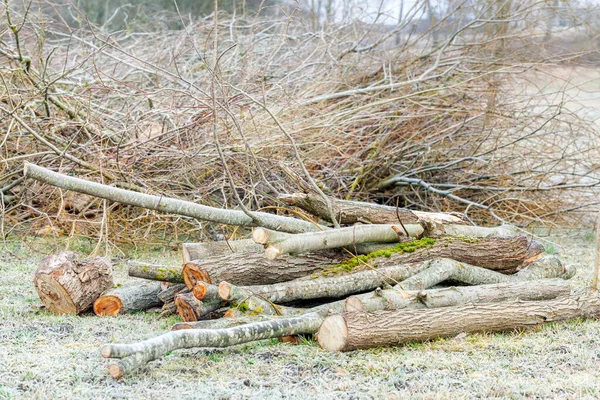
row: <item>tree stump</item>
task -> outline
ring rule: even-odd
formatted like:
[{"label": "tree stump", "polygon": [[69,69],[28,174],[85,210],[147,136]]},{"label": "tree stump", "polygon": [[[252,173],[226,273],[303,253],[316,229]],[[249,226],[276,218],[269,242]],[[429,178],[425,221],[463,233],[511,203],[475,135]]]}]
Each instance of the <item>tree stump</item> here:
[{"label": "tree stump", "polygon": [[79,314],[88,309],[101,294],[113,285],[112,268],[110,261],[104,258],[98,257],[92,260],[81,260],[75,252],[63,251],[44,258],[34,277],[34,285],[44,306],[56,314]]}]

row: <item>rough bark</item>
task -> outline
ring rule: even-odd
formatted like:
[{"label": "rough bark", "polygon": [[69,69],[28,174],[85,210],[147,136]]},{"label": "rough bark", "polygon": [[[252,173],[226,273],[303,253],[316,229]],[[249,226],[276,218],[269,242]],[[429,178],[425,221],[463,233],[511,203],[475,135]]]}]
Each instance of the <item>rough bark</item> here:
[{"label": "rough bark", "polygon": [[158,294],[162,291],[160,282],[152,281],[137,281],[135,282],[130,282],[118,287],[110,289],[105,292],[98,298],[94,301],[93,309],[95,314],[101,316],[111,316],[138,311],[144,311],[156,306],[160,306],[164,303],[158,298]]},{"label": "rough bark", "polygon": [[218,290],[218,286],[210,284],[206,282],[202,281],[197,281],[192,290],[193,295],[200,301],[207,301],[205,300],[211,301],[220,300]]},{"label": "rough bark", "polygon": [[[315,272],[319,272],[328,267],[338,264],[343,260],[343,256],[337,252],[320,252],[295,256],[287,255],[276,260],[268,260],[258,253],[237,253],[213,258],[208,261],[188,263],[184,265],[184,279],[188,288],[192,289],[196,282],[203,281],[210,283],[224,281],[239,285],[267,284],[287,281],[308,275]],[[202,271],[206,273],[204,277]]]},{"label": "rough bark", "polygon": [[558,258],[550,256],[538,259],[526,268],[513,275],[507,275],[494,271],[449,259],[438,259],[431,261],[428,268],[410,277],[397,285],[396,288],[400,290],[423,290],[445,281],[451,280],[470,285],[477,285],[503,283],[560,277],[570,278],[572,273],[566,268],[562,264]]},{"label": "rough bark", "polygon": [[472,286],[454,287],[416,291],[402,291],[394,289],[384,290],[378,290],[371,294],[348,297],[345,301],[345,311],[350,312],[358,311],[365,312],[385,310],[431,308],[447,307],[473,303],[491,303],[509,300],[546,300],[570,294],[571,287],[564,279],[545,279],[531,281]]},{"label": "rough bark", "polygon": [[[468,220],[464,219],[459,216],[445,213],[424,212],[364,202],[341,200],[329,197],[329,200],[334,214],[340,224],[353,224],[357,223],[378,224],[390,224],[399,223],[398,219],[405,224],[418,224],[420,219],[429,219],[440,223],[463,224],[468,223]],[[322,196],[314,194],[297,193],[290,195],[279,195],[278,199],[288,204],[302,209],[310,213],[330,222],[329,213],[326,203]]]},{"label": "rough bark", "polygon": [[[227,301],[237,304],[239,309],[239,305],[244,305],[246,315],[267,315],[286,316],[302,314],[305,309],[282,306],[275,304],[262,296],[254,295],[250,290],[229,285],[228,288]],[[225,282],[221,282],[219,289],[223,286],[224,287],[223,283],[228,284]]]},{"label": "rough bark", "polygon": [[242,286],[238,287],[226,281],[219,283],[219,294],[221,299],[229,301],[239,296],[239,293],[250,293],[274,303],[284,303],[299,300],[322,298],[340,298],[352,294],[371,290],[386,284],[394,284],[430,267],[428,262],[393,266],[373,270],[363,271],[331,278],[319,278],[311,280],[301,280],[269,285]]},{"label": "rough bark", "polygon": [[381,267],[403,263],[421,262],[427,260],[442,258],[448,258],[489,269],[512,273],[516,271],[529,258],[544,252],[544,247],[536,243],[532,243],[523,235],[511,237],[499,237],[479,238],[453,237],[449,236],[436,238],[433,245],[419,248],[412,252],[398,252],[372,259],[369,263]]},{"label": "rough bark", "polygon": [[170,267],[162,265],[148,263],[140,261],[128,261],[127,263],[129,276],[151,280],[175,283],[183,283],[182,268],[180,267]]},{"label": "rough bark", "polygon": [[88,309],[100,295],[113,285],[112,267],[109,260],[98,257],[92,260],[81,260],[75,252],[64,251],[45,257],[35,273],[33,281],[37,292],[44,306],[54,313],[59,314],[78,314]]},{"label": "rough bark", "polygon": [[251,239],[243,239],[241,240],[237,240],[197,243],[183,243],[183,257],[184,263],[196,260],[205,260],[234,253],[261,252],[264,247],[256,243]]},{"label": "rough bark", "polygon": [[195,321],[207,318],[211,313],[224,306],[224,303],[219,301],[209,302],[198,301],[191,292],[187,293],[182,293],[175,296],[174,300],[178,313],[184,322]]},{"label": "rough bark", "polygon": [[[61,174],[29,163],[25,163],[24,170],[24,176],[64,189],[82,193],[120,203],[168,213],[186,216],[210,222],[240,226],[256,226],[256,222],[243,211],[222,209],[206,206],[187,201],[160,196],[150,195],[118,188]],[[261,225],[271,229],[297,233],[315,231],[320,229],[314,224],[303,220],[260,212],[252,213],[260,220]]]},{"label": "rough bark", "polygon": [[[288,235],[269,231],[264,228],[258,228],[253,231],[253,240],[259,240],[261,244],[266,244],[265,257],[269,259],[274,259],[284,254],[304,253],[313,251],[343,247],[351,249],[356,245],[362,243],[393,243],[401,241],[397,231],[404,232],[400,225],[359,225],[350,227],[303,234]],[[437,237],[450,236],[480,238],[510,236],[514,236],[514,228],[507,226],[503,226],[491,228],[452,224],[435,226],[426,232],[422,225],[405,224],[404,228],[408,231],[410,237],[418,237],[422,235]]]},{"label": "rough bark", "polygon": [[163,303],[167,303],[174,300],[175,295],[185,292],[189,292],[189,289],[182,283],[176,284],[170,286],[166,289],[160,292],[157,296]]},{"label": "rough bark", "polygon": [[190,329],[174,331],[134,344],[109,344],[101,347],[101,355],[106,358],[121,358],[109,366],[109,372],[112,377],[119,378],[133,371],[149,361],[159,358],[172,351],[183,348],[206,347],[226,347],[238,344],[259,340],[306,333],[313,333],[317,331],[323,320],[321,315],[314,313],[296,317],[280,318],[262,322],[258,322],[225,329]]},{"label": "rough bark", "polygon": [[352,312],[326,317],[317,334],[319,345],[324,349],[332,351],[345,351],[363,348],[394,345],[407,342],[428,340],[440,337],[446,337],[458,334],[485,331],[491,332],[536,327],[544,323],[583,317],[594,317],[600,315],[600,296],[597,291],[577,296],[567,296],[545,301],[508,301],[490,304],[481,304],[447,307],[433,309],[376,311],[367,313],[361,312]]},{"label": "rough bark", "polygon": [[174,331],[186,329],[223,329],[263,321],[270,321],[274,319],[280,318],[280,317],[269,315],[256,315],[252,316],[244,316],[233,318],[223,318],[207,320],[188,322],[177,323],[172,326],[171,331]]}]

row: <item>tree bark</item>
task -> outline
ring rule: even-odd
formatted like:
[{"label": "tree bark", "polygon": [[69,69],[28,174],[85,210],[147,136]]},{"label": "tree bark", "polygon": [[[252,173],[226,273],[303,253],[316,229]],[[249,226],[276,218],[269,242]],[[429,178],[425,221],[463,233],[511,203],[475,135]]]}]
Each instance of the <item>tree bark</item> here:
[{"label": "tree bark", "polygon": [[170,267],[162,265],[152,264],[140,261],[128,261],[127,263],[129,276],[138,278],[175,283],[183,283],[182,268],[180,267]]},{"label": "tree bark", "polygon": [[185,292],[189,292],[189,289],[182,283],[179,284],[175,284],[170,286],[166,289],[160,292],[157,296],[163,303],[173,302],[175,295]]},{"label": "tree bark", "polygon": [[435,308],[454,306],[472,303],[492,303],[509,300],[546,300],[570,294],[571,287],[564,279],[545,279],[531,281],[459,287],[451,287],[439,289],[433,289],[418,291],[402,291],[394,289],[384,290],[378,290],[371,294],[348,297],[345,301],[345,312],[351,312],[359,311],[364,312],[383,310]]},{"label": "tree bark", "polygon": [[222,318],[198,321],[177,323],[172,326],[171,331],[174,331],[186,329],[223,329],[257,322],[270,321],[281,317],[269,315],[254,315],[252,316],[245,316],[233,318]]},{"label": "tree bark", "polygon": [[263,246],[256,243],[250,239],[244,239],[240,240],[236,240],[200,243],[183,243],[183,257],[184,263],[197,260],[206,260],[215,257],[224,256],[233,253],[260,252],[263,250]]},{"label": "tree bark", "polygon": [[[264,228],[256,228],[253,233],[253,239],[267,245],[264,256],[269,259],[274,259],[286,253],[304,253],[313,251],[343,247],[351,249],[357,244],[370,242],[385,243],[395,243],[400,241],[399,235],[396,231],[404,232],[405,227],[411,237],[418,237],[423,234],[429,235],[421,225],[405,224],[403,229],[400,225],[360,225],[349,227],[309,233],[288,235],[277,232],[270,232]],[[479,238],[509,236],[514,235],[514,229],[509,226],[503,226],[491,228],[461,225],[436,225],[430,224],[432,237],[450,236]]]},{"label": "tree bark", "polygon": [[216,301],[220,299],[218,292],[218,286],[210,284],[206,282],[202,281],[197,281],[192,290],[193,295],[200,301]]},{"label": "tree bark", "polygon": [[[387,206],[371,203],[355,201],[340,200],[329,196],[329,200],[334,214],[340,224],[353,224],[357,223],[378,224],[394,224],[399,223],[399,219],[403,224],[418,224],[420,219],[428,219],[439,223],[462,224],[468,224],[467,220],[455,215],[444,213],[425,212]],[[296,193],[291,195],[279,195],[278,199],[288,204],[302,209],[310,213],[330,222],[329,212],[325,201],[323,197],[315,194]]]},{"label": "tree bark", "polygon": [[78,314],[88,309],[100,295],[113,285],[112,267],[109,260],[98,257],[89,261],[79,259],[76,253],[68,251],[64,251],[45,257],[42,261],[34,276],[34,285],[39,296],[45,307],[55,314]]},{"label": "tree bark", "polygon": [[[206,206],[187,201],[160,196],[150,195],[118,188],[61,174],[26,162],[23,170],[25,176],[66,190],[70,190],[113,201],[128,205],[137,206],[162,212],[186,216],[210,222],[240,226],[256,226],[255,221],[242,211],[222,209]],[[254,212],[264,226],[270,229],[298,233],[320,230],[314,224],[307,221],[260,212]]]},{"label": "tree bark", "polygon": [[546,301],[507,301],[498,303],[457,306],[433,309],[378,311],[368,313],[360,312],[352,312],[326,317],[317,334],[319,346],[330,351],[344,351],[365,348],[394,345],[407,342],[431,340],[435,338],[452,336],[464,332],[468,333],[486,331],[492,332],[536,327],[545,323],[584,317],[594,317],[600,315],[600,296],[597,291],[577,296],[566,296]]},{"label": "tree bark", "polygon": [[283,303],[295,301],[322,298],[340,298],[352,294],[371,290],[386,284],[395,284],[429,267],[429,262],[385,267],[331,278],[319,278],[311,280],[301,280],[269,285],[242,286],[238,287],[226,281],[219,283],[219,296],[226,301],[239,297],[239,292],[244,293],[248,292],[274,303]]},{"label": "tree bark", "polygon": [[111,316],[138,311],[143,311],[153,307],[162,305],[164,303],[158,298],[158,294],[162,291],[160,282],[152,281],[138,282],[130,282],[118,287],[110,289],[97,298],[94,303],[93,308],[95,314],[101,316]]},{"label": "tree bark", "polygon": [[183,269],[184,279],[188,288],[193,289],[196,282],[203,281],[210,283],[224,281],[228,281],[234,284],[241,285],[267,284],[287,281],[308,275],[315,272],[319,272],[328,267],[338,264],[343,260],[343,256],[337,252],[320,252],[293,256],[289,255],[275,260],[268,260],[258,253],[237,253],[213,258],[207,261],[190,263],[185,264]]},{"label": "tree bark", "polygon": [[198,301],[191,292],[188,293],[177,294],[174,299],[177,310],[178,313],[184,322],[195,321],[207,318],[211,313],[226,305],[220,301],[208,302]]}]

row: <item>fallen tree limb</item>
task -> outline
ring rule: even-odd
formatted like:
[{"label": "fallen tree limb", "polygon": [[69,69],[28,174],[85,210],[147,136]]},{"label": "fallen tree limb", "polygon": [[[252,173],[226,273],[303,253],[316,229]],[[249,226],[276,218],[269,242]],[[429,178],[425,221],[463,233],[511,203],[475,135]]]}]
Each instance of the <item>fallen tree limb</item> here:
[{"label": "fallen tree limb", "polygon": [[170,286],[166,289],[160,292],[157,296],[163,303],[167,303],[174,300],[175,295],[185,292],[189,291],[185,285],[181,283],[179,284],[175,284]]},{"label": "fallen tree limb", "polygon": [[36,290],[42,302],[47,309],[56,314],[78,314],[90,308],[95,300],[108,289],[113,286],[112,266],[108,259],[98,257],[92,260],[82,260],[75,252],[64,251],[43,258],[34,276],[33,282]]},{"label": "fallen tree limb", "polygon": [[224,256],[233,253],[259,252],[263,250],[263,247],[256,243],[251,239],[243,239],[241,240],[219,241],[215,242],[193,243],[185,243],[182,245],[183,251],[183,259],[184,263],[196,260],[205,260],[215,257]]},{"label": "fallen tree limb", "polygon": [[183,283],[182,271],[181,267],[175,268],[162,265],[152,264],[139,261],[130,261],[127,262],[129,276],[138,278],[175,283]]},{"label": "fallen tree limb", "polygon": [[319,345],[324,349],[331,351],[346,351],[363,348],[394,345],[407,342],[431,340],[435,338],[452,336],[461,333],[505,331],[515,329],[522,329],[536,327],[546,323],[584,317],[594,317],[600,315],[600,295],[596,291],[577,296],[567,296],[545,301],[507,301],[498,303],[457,306],[432,309],[377,311],[368,313],[360,312],[351,312],[327,317],[321,326],[317,335]]},{"label": "fallen tree limb", "polygon": [[348,297],[345,301],[345,312],[351,312],[359,311],[364,312],[383,310],[435,308],[462,305],[472,303],[491,303],[509,300],[546,300],[570,294],[571,286],[563,279],[545,279],[529,281],[471,286],[464,286],[416,291],[401,291],[394,289],[378,290],[371,294]]},{"label": "fallen tree limb", "polygon": [[[242,211],[215,208],[178,199],[169,198],[141,193],[114,187],[65,175],[30,163],[24,163],[24,176],[67,190],[70,190],[125,204],[163,212],[185,216],[211,222],[239,226],[256,226],[252,218]],[[296,233],[316,231],[320,229],[314,224],[307,221],[260,212],[254,212],[264,226],[270,229]]]},{"label": "fallen tree limb", "polygon": [[[270,231],[264,228],[255,228],[251,237],[258,243],[267,245],[264,256],[268,259],[274,259],[286,253],[305,253],[314,251],[344,247],[352,249],[353,245],[370,242],[383,243],[393,243],[401,241],[396,231],[401,229],[399,225],[358,225],[350,227],[310,233],[289,235]],[[503,226],[491,228],[462,225],[441,225],[435,227],[435,236],[450,236],[479,238],[509,236],[514,236],[514,228],[507,226]],[[408,232],[410,237],[418,237],[426,233],[421,225],[405,224],[404,226]]]},{"label": "fallen tree limb", "polygon": [[[357,223],[378,224],[390,224],[399,223],[399,219],[403,224],[418,224],[420,219],[428,219],[432,221],[440,223],[461,224],[467,224],[468,221],[452,214],[416,211],[371,203],[355,201],[340,200],[332,197],[328,197],[333,212],[340,224],[353,224]],[[291,195],[279,194],[278,199],[292,206],[300,208],[310,213],[330,222],[329,213],[326,203],[322,196],[310,193],[296,193]]]},{"label": "fallen tree limb", "polygon": [[232,283],[242,285],[267,284],[287,281],[302,277],[339,263],[343,261],[342,253],[335,252],[320,252],[295,256],[287,255],[276,260],[265,259],[260,253],[234,253],[200,262],[196,261],[185,264],[183,268],[184,281],[191,290],[198,281],[213,282],[228,281]]},{"label": "fallen tree limb", "polygon": [[219,301],[205,302],[197,300],[191,292],[185,293],[177,294],[174,299],[175,304],[177,308],[177,312],[184,322],[195,321],[201,320],[206,318],[213,312],[225,306],[225,304]]},{"label": "fallen tree limb", "polygon": [[94,314],[101,316],[111,316],[138,311],[144,311],[156,306],[160,306],[164,303],[158,298],[158,294],[162,291],[160,282],[154,281],[137,281],[130,282],[115,288],[109,289],[96,299],[93,305]]},{"label": "fallen tree limb", "polygon": [[245,316],[233,318],[225,318],[188,322],[177,323],[172,326],[171,330],[174,331],[186,329],[223,329],[257,322],[268,321],[279,318],[275,316],[263,315],[255,315],[251,316]]},{"label": "fallen tree limb", "polygon": [[102,347],[100,351],[102,356],[106,358],[118,358],[122,359],[109,366],[109,374],[115,378],[119,378],[133,371],[149,361],[157,359],[174,350],[186,348],[205,347],[226,347],[238,344],[259,340],[306,333],[313,333],[317,331],[323,320],[323,316],[316,313],[312,313],[296,317],[282,318],[248,324],[225,329],[190,329],[173,331],[145,341],[133,344],[109,344]]},{"label": "fallen tree limb", "polygon": [[322,298],[340,298],[352,294],[367,291],[386,284],[395,284],[429,267],[429,262],[415,264],[399,265],[354,273],[337,277],[308,280],[301,280],[269,285],[244,286],[238,287],[226,281],[222,281],[219,285],[219,295],[225,302],[243,296],[239,293],[251,293],[273,303],[284,303],[299,300]]}]

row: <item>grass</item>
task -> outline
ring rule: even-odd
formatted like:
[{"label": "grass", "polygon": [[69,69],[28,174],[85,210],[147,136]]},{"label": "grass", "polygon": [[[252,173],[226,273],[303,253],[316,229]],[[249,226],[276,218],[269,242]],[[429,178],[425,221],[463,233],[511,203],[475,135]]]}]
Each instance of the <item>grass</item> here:
[{"label": "grass", "polygon": [[[4,366],[0,379],[0,399],[115,398],[159,398],[163,399],[220,398],[242,399],[249,398],[395,399],[496,398],[518,399],[525,398],[600,398],[599,348],[600,322],[596,320],[580,320],[549,324],[533,332],[514,332],[462,335],[428,342],[336,354],[325,352],[306,338],[297,345],[268,340],[222,349],[197,349],[174,352],[120,381],[112,380],[106,372],[108,362],[99,356],[98,347],[107,342],[132,342],[165,332],[178,318],[157,319],[155,315],[142,313],[111,318],[99,318],[89,314],[81,316],[55,316],[43,310],[31,283],[31,278],[41,257],[53,249],[51,245],[32,240],[29,247],[14,241],[0,251],[1,278],[0,285],[0,365]],[[563,259],[578,266],[579,271],[572,282],[580,287],[589,282],[592,273],[591,244],[582,236],[551,239],[564,248]],[[141,254],[148,261],[178,263],[180,253],[169,251]],[[116,281],[125,280],[124,266],[116,265]]]}]

